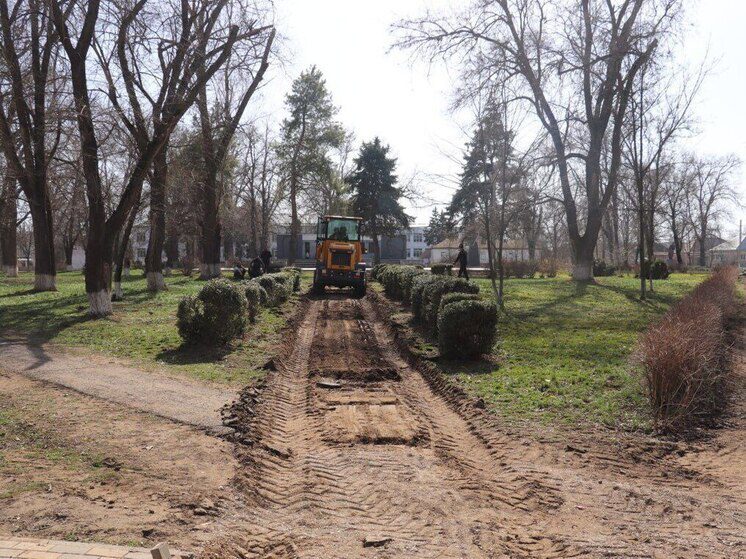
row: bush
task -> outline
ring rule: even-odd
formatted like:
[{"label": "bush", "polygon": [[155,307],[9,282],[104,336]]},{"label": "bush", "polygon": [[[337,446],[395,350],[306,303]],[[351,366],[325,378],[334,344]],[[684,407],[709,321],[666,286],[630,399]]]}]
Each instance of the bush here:
[{"label": "bush", "polygon": [[504,278],[508,278],[512,277],[520,279],[527,278],[534,278],[539,268],[538,262],[532,261],[503,260],[503,270]]},{"label": "bush", "polygon": [[497,309],[494,303],[481,300],[461,300],[448,303],[443,308],[438,317],[438,341],[441,355],[451,358],[475,358],[483,354],[490,353],[495,342],[497,334]]},{"label": "bush", "polygon": [[547,259],[539,262],[538,267],[538,272],[543,276],[548,278],[552,278],[556,277],[558,272],[558,268],[557,263],[555,259]]},{"label": "bush", "polygon": [[447,304],[467,300],[481,300],[480,294],[471,293],[453,292],[451,293],[446,293],[441,299],[439,311],[440,313]]},{"label": "bush", "polygon": [[264,288],[257,282],[252,280],[243,282],[244,293],[247,300],[248,308],[248,314],[250,322],[255,322],[261,307],[267,304],[268,296]]},{"label": "bush", "polygon": [[411,289],[411,306],[414,317],[418,320],[422,320],[423,316],[423,297],[425,288],[432,283],[443,281],[446,279],[442,276],[423,274],[413,278]]},{"label": "bush", "polygon": [[386,267],[377,271],[377,280],[382,284],[387,295],[394,299],[402,301],[408,304],[411,302],[412,284],[415,277],[426,274],[422,268],[412,266],[386,265]]},{"label": "bush", "polygon": [[285,273],[273,273],[269,274],[265,274],[253,280],[258,282],[265,290],[267,294],[267,305],[271,307],[277,306],[288,300],[293,290],[294,278],[292,275]]},{"label": "bush", "polygon": [[642,265],[646,279],[661,280],[667,279],[669,277],[670,273],[668,266],[664,261],[656,260],[651,264],[647,261]]},{"label": "bush", "polygon": [[371,279],[374,280],[378,280],[381,273],[389,266],[391,265],[387,264],[377,264],[372,267],[371,272]]},{"label": "bush", "polygon": [[293,279],[292,290],[296,292],[300,291],[301,281],[301,277],[302,269],[295,267],[284,267],[280,272],[291,275]]},{"label": "bush", "polygon": [[593,277],[609,277],[615,275],[616,271],[616,268],[602,260],[594,260],[593,267]]},{"label": "bush", "polygon": [[437,282],[433,282],[426,285],[423,291],[422,301],[420,309],[422,320],[428,328],[434,331],[437,329],[438,313],[440,309],[441,298],[446,294],[455,292],[464,293],[479,293],[479,287],[476,283],[472,283],[462,278],[452,278],[445,276],[439,276],[443,279]]},{"label": "bush", "polygon": [[673,432],[686,430],[722,412],[726,402],[729,366],[729,344],[726,332],[726,323],[735,306],[737,271],[732,267],[714,274],[668,311],[658,323],[651,325],[640,338],[634,357],[641,366],[652,413],[659,430]]},{"label": "bush", "polygon": [[188,296],[181,300],[177,312],[177,324],[180,335],[188,344],[222,345],[243,334],[246,329],[248,304],[244,293],[237,284],[228,281],[224,279],[214,279],[206,283],[196,296]]},{"label": "bush", "polygon": [[434,275],[443,275],[452,276],[452,271],[453,265],[449,264],[444,264],[433,264],[431,267],[431,273]]}]

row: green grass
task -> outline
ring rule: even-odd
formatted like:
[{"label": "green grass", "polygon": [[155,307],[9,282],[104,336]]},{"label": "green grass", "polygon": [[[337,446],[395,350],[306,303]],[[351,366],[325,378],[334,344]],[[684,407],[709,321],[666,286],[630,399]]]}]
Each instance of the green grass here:
[{"label": "green grass", "polygon": [[218,350],[197,349],[184,346],[176,328],[176,311],[179,300],[185,295],[197,292],[205,282],[177,274],[166,279],[168,291],[152,294],[148,292],[141,272],[133,271],[133,276],[123,280],[124,301],[114,303],[114,315],[108,318],[95,320],[88,317],[83,277],[80,272],[58,273],[57,292],[33,293],[33,274],[23,272],[18,279],[0,276],[0,335],[28,335],[37,340],[67,347],[80,348],[131,360],[138,366],[145,368],[159,368],[205,380],[239,385],[244,384],[262,374],[261,367],[271,355],[279,339],[288,314],[297,300],[296,295],[280,309],[264,309],[243,339]]},{"label": "green grass", "polygon": [[[508,419],[597,423],[628,429],[645,429],[649,427],[647,408],[640,379],[629,361],[636,339],[651,321],[656,319],[705,277],[701,275],[674,274],[668,280],[656,282],[655,291],[645,303],[639,300],[639,281],[631,277],[598,278],[595,285],[575,284],[566,276],[549,279],[511,279],[506,282],[506,311],[498,323],[500,343],[494,351],[499,357],[499,367],[489,363],[467,364],[443,363],[443,368],[474,393],[482,397]],[[489,280],[478,279],[483,297],[492,297],[492,292]]]}]

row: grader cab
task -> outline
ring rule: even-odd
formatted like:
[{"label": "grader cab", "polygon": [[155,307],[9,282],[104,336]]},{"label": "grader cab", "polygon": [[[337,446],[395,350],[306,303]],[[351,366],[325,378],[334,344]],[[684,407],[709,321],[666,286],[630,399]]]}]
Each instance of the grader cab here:
[{"label": "grader cab", "polygon": [[323,292],[326,286],[343,287],[352,287],[356,296],[361,297],[366,293],[366,267],[363,257],[365,250],[362,244],[361,231],[362,218],[356,217],[334,216],[323,216],[318,219],[316,246],[316,264],[313,287],[315,292]]}]

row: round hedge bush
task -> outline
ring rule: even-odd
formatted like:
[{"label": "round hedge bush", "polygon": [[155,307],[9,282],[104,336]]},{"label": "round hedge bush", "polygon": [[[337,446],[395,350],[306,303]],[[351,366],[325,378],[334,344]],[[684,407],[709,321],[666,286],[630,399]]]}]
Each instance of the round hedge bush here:
[{"label": "round hedge bush", "polygon": [[441,281],[431,282],[425,287],[423,292],[421,313],[423,322],[434,331],[437,329],[441,298],[446,294],[455,292],[464,293],[471,293],[475,294],[479,293],[479,286],[462,278],[454,278],[446,276],[434,276],[441,278]]},{"label": "round hedge bush", "polygon": [[440,304],[440,310],[448,304],[460,301],[469,300],[481,300],[480,294],[472,293],[453,292],[451,293],[447,293],[442,296]]},{"label": "round hedge bush", "polygon": [[427,286],[433,283],[444,281],[444,277],[424,274],[415,277],[412,282],[411,293],[411,306],[414,317],[418,320],[422,320],[424,311],[423,300],[424,291]]},{"label": "round hedge bush", "polygon": [[451,276],[452,274],[453,264],[448,264],[439,263],[431,265],[431,273],[434,275],[444,275]]},{"label": "round hedge bush", "polygon": [[481,300],[462,300],[446,304],[440,312],[438,318],[438,341],[441,354],[447,358],[468,359],[474,359],[481,355],[490,353],[497,337],[497,309],[495,303]]},{"label": "round hedge bush", "polygon": [[244,282],[243,286],[245,296],[247,300],[249,320],[253,323],[256,319],[262,306],[266,304],[268,297],[266,292],[262,286],[257,282],[252,280]]},{"label": "round hedge bush", "polygon": [[224,279],[214,279],[206,283],[196,296],[185,297],[180,303],[177,312],[177,324],[180,335],[188,344],[223,345],[244,333],[248,319],[248,303],[243,289],[237,284]]}]

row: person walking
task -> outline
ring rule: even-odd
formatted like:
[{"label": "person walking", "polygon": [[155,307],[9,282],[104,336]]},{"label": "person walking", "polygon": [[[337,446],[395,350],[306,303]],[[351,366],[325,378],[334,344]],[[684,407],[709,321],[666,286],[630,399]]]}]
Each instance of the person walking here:
[{"label": "person walking", "polygon": [[260,256],[264,266],[264,273],[270,273],[270,266],[272,254],[266,247],[261,253]]},{"label": "person walking", "polygon": [[456,259],[453,265],[459,264],[459,269],[458,276],[459,278],[463,276],[469,282],[468,270],[467,272],[468,256],[466,250],[465,252],[463,241],[459,245],[459,251]]}]

